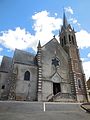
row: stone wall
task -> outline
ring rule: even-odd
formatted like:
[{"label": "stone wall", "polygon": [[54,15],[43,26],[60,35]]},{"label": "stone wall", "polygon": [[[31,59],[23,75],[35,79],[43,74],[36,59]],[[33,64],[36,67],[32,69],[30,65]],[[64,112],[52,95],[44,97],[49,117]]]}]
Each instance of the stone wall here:
[{"label": "stone wall", "polygon": [[[16,100],[28,100],[32,101],[37,99],[37,67],[35,66],[26,65],[22,64],[15,64],[14,67],[14,69],[17,69],[17,73],[16,88]],[[28,81],[24,80],[24,75],[26,71],[29,71],[30,73],[30,80]]]},{"label": "stone wall", "polygon": [[6,87],[8,78],[8,73],[4,72],[0,72],[0,99],[3,99],[1,98],[7,86]]}]

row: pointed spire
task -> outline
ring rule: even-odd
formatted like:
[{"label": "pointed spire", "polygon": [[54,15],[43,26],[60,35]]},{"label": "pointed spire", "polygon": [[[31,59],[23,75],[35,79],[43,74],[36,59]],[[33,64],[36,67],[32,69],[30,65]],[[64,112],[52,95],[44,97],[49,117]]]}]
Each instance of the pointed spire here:
[{"label": "pointed spire", "polygon": [[38,48],[42,47],[41,46],[40,40],[39,39]]},{"label": "pointed spire", "polygon": [[63,27],[66,28],[67,28],[68,24],[67,19],[64,11],[63,16]]}]

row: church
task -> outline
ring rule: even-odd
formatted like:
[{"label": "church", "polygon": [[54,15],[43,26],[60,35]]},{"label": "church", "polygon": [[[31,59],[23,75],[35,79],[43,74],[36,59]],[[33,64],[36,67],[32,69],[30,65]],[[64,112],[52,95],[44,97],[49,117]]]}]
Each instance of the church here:
[{"label": "church", "polygon": [[5,56],[3,57],[0,68],[0,100],[9,100],[30,101],[53,101],[58,102],[56,101],[67,102],[83,102],[88,100],[87,89],[87,88],[84,71],[83,70],[82,62],[80,59],[79,50],[77,44],[75,33],[74,29],[72,28],[70,24],[68,24],[67,19],[64,12],[63,17],[63,24],[60,31],[59,32],[59,43],[55,36],[49,41],[49,42],[42,46],[40,42],[40,40],[37,47],[37,51],[36,55],[34,55],[28,52],[16,49],[12,58]]}]

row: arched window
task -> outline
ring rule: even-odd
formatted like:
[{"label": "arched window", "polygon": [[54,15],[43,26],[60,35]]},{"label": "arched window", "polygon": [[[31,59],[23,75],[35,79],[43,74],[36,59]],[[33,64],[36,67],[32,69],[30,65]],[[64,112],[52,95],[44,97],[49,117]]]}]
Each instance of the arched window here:
[{"label": "arched window", "polygon": [[74,46],[74,39],[72,35],[72,42]]},{"label": "arched window", "polygon": [[71,36],[69,34],[69,41],[71,45]]},{"label": "arched window", "polygon": [[26,71],[24,75],[24,80],[29,81],[30,79],[30,72],[28,71]]},{"label": "arched window", "polygon": [[82,80],[78,79],[78,88],[81,88],[81,81]]}]

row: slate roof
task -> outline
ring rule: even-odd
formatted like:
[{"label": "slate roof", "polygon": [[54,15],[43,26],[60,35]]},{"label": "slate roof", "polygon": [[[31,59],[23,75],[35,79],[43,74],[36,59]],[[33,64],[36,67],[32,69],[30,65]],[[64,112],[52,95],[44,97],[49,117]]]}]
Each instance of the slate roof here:
[{"label": "slate roof", "polygon": [[14,63],[19,63],[29,65],[34,65],[34,60],[35,56],[32,54],[28,52],[16,49],[15,50],[13,59],[14,61]]},{"label": "slate roof", "polygon": [[5,56],[3,56],[3,57],[0,68],[0,72],[9,72],[10,69],[12,64],[12,58]]}]

